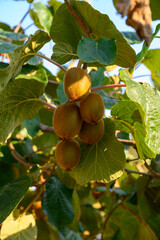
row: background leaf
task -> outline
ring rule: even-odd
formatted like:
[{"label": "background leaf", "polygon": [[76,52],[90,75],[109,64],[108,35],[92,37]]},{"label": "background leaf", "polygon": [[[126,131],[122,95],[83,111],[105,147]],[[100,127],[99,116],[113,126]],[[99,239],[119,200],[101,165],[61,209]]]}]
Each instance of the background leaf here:
[{"label": "background leaf", "polygon": [[43,197],[42,204],[43,211],[45,212],[48,217],[49,222],[53,225],[56,226],[69,225],[67,224],[71,223],[74,217],[74,214],[71,203],[72,197],[72,190],[67,188],[64,184],[61,183],[57,176],[54,175],[46,184],[46,191]]},{"label": "background leaf", "polygon": [[39,128],[40,121],[38,116],[35,117],[35,118],[28,120],[24,120],[22,123],[22,124],[27,130],[30,136],[33,137],[37,135]]},{"label": "background leaf", "polygon": [[[76,168],[72,169],[69,173],[73,178],[75,178],[77,183],[81,185],[83,185],[87,183],[92,180],[108,182],[118,178],[119,177],[123,174],[123,170],[125,162],[124,148],[122,144],[116,139],[115,134],[114,124],[111,119],[106,118],[104,119],[105,129],[104,135],[102,139],[102,140],[97,143],[90,146],[88,146],[85,144],[81,144],[81,158],[80,162]],[[114,150],[116,149],[117,151]]]},{"label": "background leaf", "polygon": [[160,93],[157,89],[152,87],[148,84],[142,84],[132,81],[129,75],[126,71],[122,70],[120,70],[120,76],[121,80],[125,82],[127,87],[126,88],[126,92],[128,96],[132,101],[136,103],[140,112],[142,117],[142,121],[146,126],[146,137],[145,141],[149,148],[155,153],[160,153],[160,123],[160,104],[159,106],[160,98]]},{"label": "background leaf", "polygon": [[15,239],[22,240],[36,240],[37,238],[37,230],[35,220],[32,214],[28,214],[23,216],[22,218],[20,217],[19,217],[15,219],[14,215],[14,211],[4,222],[1,229],[1,240],[11,240]]},{"label": "background leaf", "polygon": [[4,39],[8,38],[14,40],[19,40],[24,39],[29,36],[26,35],[21,33],[15,33],[11,31],[6,31],[1,28],[0,29],[0,36],[3,40],[4,37]]},{"label": "background leaf", "polygon": [[82,62],[93,63],[93,62],[97,62],[103,65],[109,65],[113,63],[115,61],[116,57],[116,53],[117,49],[115,41],[115,39],[100,38],[98,41],[95,41],[94,39],[83,37],[78,46],[77,51],[79,57]]},{"label": "background leaf", "polygon": [[14,50],[10,55],[10,64],[7,68],[0,70],[0,76],[1,80],[0,85],[0,91],[4,90],[3,89],[9,81],[11,79],[13,79],[19,74],[24,63],[34,56],[29,54],[31,54],[38,51],[42,46],[50,40],[48,34],[40,30],[38,30],[33,36],[31,35],[29,39],[25,44],[23,47],[20,47]]},{"label": "background leaf", "polygon": [[53,53],[51,57],[52,59],[53,60],[61,64],[64,64],[72,59],[77,58],[77,54],[74,53],[73,49],[70,44],[65,43],[61,42],[63,43],[58,43],[53,46]]},{"label": "background leaf", "polygon": [[27,191],[30,185],[30,177],[26,175],[21,177],[20,177],[7,184],[0,188],[0,223],[2,223],[9,215],[17,205],[19,202],[23,197]]},{"label": "background leaf", "polygon": [[1,133],[0,138],[0,142],[4,142],[8,136],[10,132],[14,130],[20,123],[24,121],[24,120],[31,119],[37,115],[39,110],[43,105],[40,101],[39,103],[39,97],[43,94],[44,88],[44,84],[32,79],[33,80],[25,79],[15,79],[15,80],[9,83],[4,90],[0,92],[0,129]]},{"label": "background leaf", "polygon": [[[156,81],[159,85],[160,83],[160,49],[152,49],[154,50],[149,50],[146,54],[142,61],[141,61],[151,72],[152,75],[153,73],[153,76],[151,76],[152,80]],[[157,76],[154,76],[154,73],[156,75],[157,73]]]},{"label": "background leaf", "polygon": [[122,35],[117,29],[113,22],[111,21],[107,15],[103,14],[102,14],[93,8],[86,2],[82,2],[74,1],[73,5],[76,10],[78,13],[82,18],[92,32],[91,36],[95,39],[104,38],[112,39],[114,38],[116,39],[117,53],[117,57],[115,61],[114,60],[114,64],[124,67],[133,67],[135,63],[136,59],[136,56],[134,51],[129,45]]},{"label": "background leaf", "polygon": [[130,32],[124,31],[126,32],[121,32],[124,37],[127,41],[127,42],[131,44],[140,43],[143,41],[141,40],[140,40],[137,34],[135,33],[137,32]]},{"label": "background leaf", "polygon": [[145,141],[146,134],[146,130],[145,126],[142,125],[142,118],[138,109],[138,107],[135,102],[127,100],[122,100],[124,101],[120,101],[114,105],[111,111],[111,115],[114,117],[114,121],[118,130],[123,131],[129,133],[131,133],[134,138],[140,158],[143,159],[155,157],[155,155],[147,145]]},{"label": "background leaf", "polygon": [[53,16],[49,8],[44,4],[40,2],[39,3],[35,2],[36,3],[33,3],[34,10],[36,13],[40,23],[48,33],[50,32],[50,28],[52,23],[53,17]]}]

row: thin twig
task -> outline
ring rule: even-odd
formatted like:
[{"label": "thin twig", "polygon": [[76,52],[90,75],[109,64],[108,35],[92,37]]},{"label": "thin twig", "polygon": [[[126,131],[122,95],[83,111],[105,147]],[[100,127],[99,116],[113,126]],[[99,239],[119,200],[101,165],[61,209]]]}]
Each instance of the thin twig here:
[{"label": "thin twig", "polygon": [[118,138],[119,141],[125,145],[134,146],[136,146],[136,142],[131,140],[124,139],[120,139]]},{"label": "thin twig", "polygon": [[34,53],[33,55],[36,55],[42,58],[43,58],[53,64],[57,66],[65,72],[67,72],[66,68],[65,68],[61,65],[55,61],[43,55],[38,53]]},{"label": "thin twig", "polygon": [[22,161],[22,157],[14,150],[12,150],[11,153],[12,156],[19,162],[24,165],[28,167],[33,167],[33,165],[24,161],[23,159]]},{"label": "thin twig", "polygon": [[[32,23],[29,25],[25,28],[24,27],[24,32],[31,27],[34,26],[34,23]],[[19,32],[22,33],[22,32],[23,31]]]},{"label": "thin twig", "polygon": [[56,107],[48,103],[41,99],[38,99],[39,101],[54,111],[56,108]]},{"label": "thin twig", "polygon": [[[31,208],[33,204],[41,195],[44,189],[45,188],[43,188],[38,191],[40,192],[37,192],[37,194],[35,196],[26,208],[25,208],[20,217],[22,218],[27,211]],[[42,185],[44,184],[40,185],[40,186],[44,186]]]},{"label": "thin twig", "polygon": [[60,82],[49,80],[48,79],[48,83],[59,85],[60,85]]},{"label": "thin twig", "polygon": [[160,174],[152,169],[147,163],[145,160],[145,164],[144,164],[146,168],[147,168],[151,175],[152,176],[156,178],[160,179]]},{"label": "thin twig", "polygon": [[113,208],[112,209],[109,213],[107,217],[104,222],[102,229],[102,231],[101,240],[103,240],[103,238],[106,226],[111,216],[116,209],[120,206],[121,206],[121,202],[119,203]]},{"label": "thin twig", "polygon": [[83,22],[80,17],[74,9],[71,4],[69,0],[64,0],[69,10],[69,11],[73,16],[80,26],[81,27],[83,31],[85,36],[88,37],[89,37],[89,36],[91,32],[86,26]]},{"label": "thin twig", "polygon": [[152,176],[149,172],[145,173],[147,172],[143,172],[135,171],[130,169],[124,168],[124,172],[125,170],[128,174],[133,173],[146,176],[152,177]]},{"label": "thin twig", "polygon": [[160,76],[156,74],[148,74],[146,75],[142,75],[133,77],[132,79],[134,79],[144,77],[151,76],[149,77],[156,76]]},{"label": "thin twig", "polygon": [[108,88],[122,87],[126,87],[126,85],[124,84],[113,84],[109,85],[106,85],[92,88],[91,91],[95,91]]},{"label": "thin twig", "polygon": [[18,33],[18,32],[21,27],[21,25],[24,20],[28,14],[30,10],[31,6],[31,5],[30,3],[28,11],[26,12],[19,23],[14,30],[14,33]]},{"label": "thin twig", "polygon": [[34,154],[40,151],[45,150],[45,149],[54,147],[56,145],[51,145],[49,146],[45,146],[40,148],[35,151],[33,151],[29,153],[24,156],[25,159],[28,158]]},{"label": "thin twig", "polygon": [[145,225],[145,222],[131,210],[125,205],[123,201],[121,202],[121,206],[134,216],[139,222],[144,222]]},{"label": "thin twig", "polygon": [[[14,146],[10,140],[8,140],[7,143],[9,148],[11,152],[11,154],[14,158],[16,160],[20,163],[30,168],[34,166],[34,165],[25,161],[24,157],[23,157],[17,152],[16,151],[14,147]],[[50,172],[44,169],[44,170],[48,175],[49,173]]]},{"label": "thin twig", "polygon": [[44,124],[40,123],[40,127],[39,125],[40,128],[43,132],[54,133],[54,131],[53,127],[48,126]]}]

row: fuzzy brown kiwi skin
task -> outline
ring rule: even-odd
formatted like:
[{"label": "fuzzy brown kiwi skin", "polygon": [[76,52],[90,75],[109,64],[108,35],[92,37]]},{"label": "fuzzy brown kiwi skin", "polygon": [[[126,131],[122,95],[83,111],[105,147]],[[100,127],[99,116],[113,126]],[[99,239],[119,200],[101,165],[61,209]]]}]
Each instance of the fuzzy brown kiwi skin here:
[{"label": "fuzzy brown kiwi skin", "polygon": [[97,93],[89,93],[87,97],[80,103],[80,110],[81,116],[84,121],[88,123],[92,123],[94,124],[101,120],[104,114],[105,107],[104,104],[102,97]]},{"label": "fuzzy brown kiwi skin", "polygon": [[70,69],[66,72],[63,82],[64,86],[64,91],[66,96],[70,101],[74,101],[79,102],[86,98],[91,86],[91,81],[90,77],[86,72],[85,70],[75,67]]},{"label": "fuzzy brown kiwi skin", "polygon": [[92,144],[99,142],[102,138],[104,134],[104,123],[102,118],[100,121],[95,124],[88,123],[87,124],[84,120],[82,124],[81,130],[78,135],[79,139],[85,143],[89,145]]},{"label": "fuzzy brown kiwi skin", "polygon": [[81,128],[82,123],[82,119],[80,113],[79,107],[76,103],[72,102],[67,102],[58,106],[54,113],[53,120],[53,127],[56,134],[62,139],[69,139],[75,137],[79,132]]},{"label": "fuzzy brown kiwi skin", "polygon": [[55,157],[56,161],[59,166],[67,171],[69,171],[73,168],[75,168],[78,164],[80,160],[81,151],[80,148],[79,143],[77,141],[70,139],[68,140],[61,140],[57,145],[55,153]]}]

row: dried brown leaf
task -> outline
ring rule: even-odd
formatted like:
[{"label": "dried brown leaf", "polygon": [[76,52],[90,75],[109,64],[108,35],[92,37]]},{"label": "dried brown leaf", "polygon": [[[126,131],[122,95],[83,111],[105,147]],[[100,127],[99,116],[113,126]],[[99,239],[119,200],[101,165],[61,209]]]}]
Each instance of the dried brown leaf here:
[{"label": "dried brown leaf", "polygon": [[152,36],[152,26],[151,28],[152,20],[151,11],[149,5],[149,0],[118,0],[117,3],[116,7],[117,7],[119,13],[123,16],[127,15],[127,19],[126,21],[127,25],[131,26],[136,30],[137,34],[140,38],[145,40],[147,45],[149,45],[151,36]]}]

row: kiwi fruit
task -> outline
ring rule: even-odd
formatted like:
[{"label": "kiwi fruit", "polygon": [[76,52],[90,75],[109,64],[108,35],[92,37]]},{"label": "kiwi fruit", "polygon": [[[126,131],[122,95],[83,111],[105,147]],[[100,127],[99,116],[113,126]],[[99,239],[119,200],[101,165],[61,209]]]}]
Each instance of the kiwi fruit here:
[{"label": "kiwi fruit", "polygon": [[82,101],[87,95],[90,89],[91,85],[91,81],[90,77],[86,72],[86,71],[80,68],[76,67],[69,69],[66,73],[64,77],[64,82],[63,80],[64,86],[64,91],[67,98],[72,101]]},{"label": "kiwi fruit", "polygon": [[95,124],[87,123],[84,121],[83,121],[81,129],[78,135],[78,137],[79,137],[81,141],[85,142],[87,144],[93,144],[98,142],[99,141],[100,141],[104,134],[104,123],[102,118],[98,123]]},{"label": "kiwi fruit", "polygon": [[53,127],[55,132],[60,138],[65,139],[69,139],[77,135],[78,135],[79,132],[81,128],[82,123],[82,119],[80,113],[79,107],[76,103],[72,102],[67,102],[58,106],[54,113],[53,120]]},{"label": "kiwi fruit", "polygon": [[105,109],[103,100],[101,96],[97,93],[89,93],[87,97],[80,103],[80,110],[81,116],[84,121],[88,123],[95,123],[97,122],[103,117],[104,113],[104,109]]},{"label": "kiwi fruit", "polygon": [[68,140],[61,140],[57,145],[55,153],[55,156],[57,164],[62,168],[68,171],[77,166],[80,160],[81,151],[80,148],[79,143],[77,141],[70,139]]}]

